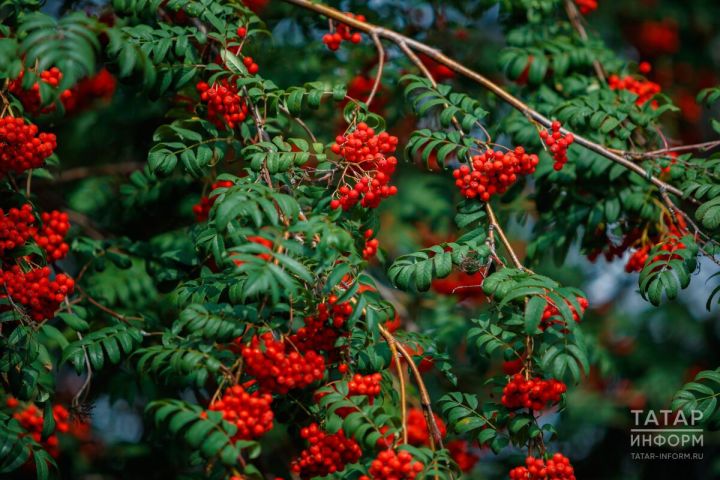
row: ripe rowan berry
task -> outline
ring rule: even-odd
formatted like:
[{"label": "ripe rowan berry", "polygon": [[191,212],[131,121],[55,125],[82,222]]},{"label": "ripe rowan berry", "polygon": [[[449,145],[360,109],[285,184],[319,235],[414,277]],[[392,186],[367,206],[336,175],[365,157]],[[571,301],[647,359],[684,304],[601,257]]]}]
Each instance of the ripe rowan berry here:
[{"label": "ripe rowan berry", "polygon": [[107,69],[103,68],[95,75],[82,79],[73,87],[67,91],[68,93],[60,96],[66,114],[71,114],[85,109],[98,100],[109,101],[113,96],[115,92],[117,84],[117,80]]},{"label": "ripe rowan berry", "polygon": [[[325,45],[331,50],[334,51],[338,50],[343,40],[344,41],[348,41],[352,43],[357,44],[361,42],[362,38],[361,34],[357,32],[353,32],[351,28],[347,25],[342,23],[337,23],[335,32],[323,35],[322,40]],[[365,22],[366,18],[362,15],[355,15],[349,12],[345,14],[351,18],[353,18],[361,22]]]},{"label": "ripe rowan berry", "polygon": [[[406,422],[407,422],[407,427],[408,443],[415,446],[430,446],[430,431],[423,410],[419,408],[412,408],[408,410]],[[433,413],[434,419],[442,438],[447,434],[447,429],[445,424],[440,417]]]},{"label": "ripe rowan berry", "polygon": [[[608,79],[608,85],[611,90],[625,90],[634,93],[638,98],[634,101],[637,105],[641,106],[651,100],[655,95],[660,93],[661,89],[660,85],[649,80],[635,78],[629,75],[622,77],[612,74]],[[656,109],[658,105],[657,101],[652,101],[651,106]]]},{"label": "ripe rowan berry", "polygon": [[27,170],[40,167],[53,152],[57,145],[55,134],[40,132],[37,126],[25,122],[24,118],[8,117],[0,118],[0,176],[5,175],[10,172],[20,174]]},{"label": "ripe rowan berry", "polygon": [[303,479],[326,476],[344,470],[346,465],[357,462],[362,454],[360,447],[354,439],[346,437],[342,429],[334,434],[326,434],[315,422],[301,430],[301,437],[309,442],[309,447],[301,452],[299,458],[294,459],[291,464],[291,470]]},{"label": "ripe rowan berry", "polygon": [[417,56],[420,60],[426,67],[430,74],[436,82],[440,82],[451,79],[455,77],[455,72],[443,64],[436,61],[427,55],[422,53]]},{"label": "ripe rowan berry", "polygon": [[350,317],[354,310],[350,302],[338,302],[336,296],[331,295],[327,302],[319,303],[316,314],[306,316],[303,321],[304,325],[297,332],[290,336],[290,340],[300,351],[304,352],[312,350],[325,352],[331,359],[338,359],[341,353],[335,345],[338,339],[345,334],[346,321]]},{"label": "ripe rowan berry", "polygon": [[42,226],[34,232],[34,238],[39,247],[45,250],[48,261],[56,261],[65,257],[69,251],[69,246],[64,240],[70,228],[70,224],[68,214],[56,210],[48,212],[41,213]]},{"label": "ripe rowan berry", "polygon": [[[41,107],[42,101],[38,82],[34,83],[30,89],[26,89],[22,86],[25,71],[21,71],[20,75],[10,83],[9,88],[10,93],[17,97],[21,102],[27,114],[34,115],[49,113],[55,109],[55,105],[50,105],[46,107]],[[62,73],[57,67],[53,67],[40,73],[40,81],[54,88],[58,87],[62,78]],[[60,100],[64,102],[73,95],[70,90],[64,90],[60,95]]]},{"label": "ripe rowan berry", "polygon": [[365,246],[362,252],[364,259],[369,260],[373,258],[377,254],[377,250],[379,245],[379,240],[376,238],[371,238],[374,233],[372,229],[367,229],[364,234],[365,242]]},{"label": "ripe rowan berry", "polygon": [[37,321],[53,318],[59,306],[74,289],[74,280],[64,274],[58,274],[51,280],[51,269],[46,266],[24,272],[17,264],[8,269],[0,272],[0,276],[5,291],[0,294],[0,298],[11,298],[13,303],[22,305],[32,320]]},{"label": "ripe rowan berry", "polygon": [[[659,261],[668,261],[683,258],[675,252],[686,248],[685,244],[681,241],[682,237],[687,234],[687,225],[683,217],[679,215],[672,217],[668,214],[664,214],[662,223],[665,229],[651,238],[649,243],[643,245],[636,249],[629,258],[625,266],[626,272],[641,271],[646,264],[650,264]],[[649,254],[654,245],[661,245],[658,253],[649,261]],[[632,238],[638,238],[638,235]]]},{"label": "ripe rowan berry", "polygon": [[198,223],[203,222],[208,220],[210,209],[214,205],[217,195],[213,195],[213,193],[216,189],[223,188],[230,188],[235,184],[231,181],[226,180],[214,182],[211,186],[209,195],[201,197],[199,202],[192,207],[193,212]]},{"label": "ripe rowan berry", "polygon": [[455,461],[462,472],[467,472],[471,471],[479,459],[479,457],[470,452],[468,442],[464,440],[457,439],[446,443],[446,448],[449,450],[451,458]]},{"label": "ripe rowan berry", "polygon": [[[43,413],[35,404],[30,403],[21,410],[13,413],[13,417],[34,441],[41,444],[53,458],[59,457],[59,444],[57,433],[68,433],[70,430],[69,413],[67,409],[60,405],[54,405],[52,410],[53,418],[55,422],[55,430],[48,436],[44,439],[42,438],[43,426],[44,422]],[[6,403],[9,408],[13,410],[17,409],[20,405],[18,401],[13,397],[8,397]]]},{"label": "ripe rowan berry", "polygon": [[567,457],[559,453],[555,453],[551,458],[546,461],[541,458],[535,458],[529,455],[526,459],[526,466],[520,466],[511,470],[509,475],[511,480],[575,480],[574,470]]},{"label": "ripe rowan berry", "polygon": [[574,137],[572,133],[564,135],[561,132],[562,124],[558,121],[553,121],[551,125],[551,130],[544,130],[540,131],[540,136],[543,141],[550,151],[554,160],[554,170],[560,171],[567,162],[567,149],[574,141]]},{"label": "ripe rowan berry", "polygon": [[[196,89],[200,94],[200,98],[202,102],[207,104],[208,116],[208,120],[221,129],[229,128],[233,129],[246,119],[248,111],[248,107],[243,97],[239,96],[237,84],[227,79],[223,79],[211,86],[205,82],[198,82]],[[251,57],[245,57],[250,59],[251,66],[253,65]]]},{"label": "ripe rowan berry", "polygon": [[257,392],[249,393],[241,385],[236,385],[227,389],[222,398],[214,402],[209,406],[209,410],[222,412],[222,418],[237,427],[237,433],[233,436],[233,440],[252,440],[260,437],[272,429],[274,415],[271,409],[272,398],[270,394]]},{"label": "ripe rowan berry", "polygon": [[[634,251],[628,260],[625,266],[626,272],[639,272],[648,264],[658,261],[668,261],[676,259],[681,259],[683,257],[673,252],[687,248],[676,235],[668,234],[663,240],[659,240],[662,244],[658,253],[649,261],[649,253],[653,245],[649,244],[641,247]],[[660,265],[656,268],[662,268]]]},{"label": "ripe rowan berry", "polygon": [[382,375],[379,373],[373,373],[368,375],[354,374],[352,378],[348,383],[349,393],[350,396],[363,395],[370,397],[370,402],[372,405],[372,400],[381,393],[381,387]]},{"label": "ripe rowan berry", "polygon": [[7,251],[24,245],[28,239],[32,236],[35,230],[34,228],[35,218],[31,204],[25,204],[18,208],[11,208],[6,213],[0,208],[0,255],[2,255]]},{"label": "ripe rowan berry", "polygon": [[533,378],[527,379],[521,374],[515,374],[511,378],[503,390],[501,402],[507,409],[513,409],[526,408],[534,410],[541,410],[560,401],[562,395],[566,390],[565,384],[555,379],[546,380],[539,378]]},{"label": "ripe rowan berry", "polygon": [[402,450],[398,452],[392,449],[388,449],[380,452],[369,468],[369,476],[361,476],[358,480],[414,480],[417,476],[426,467],[419,461],[415,460],[408,451]]},{"label": "ripe rowan berry", "polygon": [[365,208],[376,208],[382,199],[397,194],[397,187],[388,185],[397,165],[397,159],[393,156],[385,156],[394,152],[398,143],[397,137],[389,135],[386,131],[378,134],[364,122],[360,122],[351,134],[338,136],[330,149],[344,160],[346,168],[357,174],[361,178],[352,186],[345,184],[338,188],[339,198],[332,200],[330,205],[332,209],[342,208],[347,211],[358,203]]},{"label": "ripe rowan berry", "polygon": [[598,5],[598,0],[575,0],[575,4],[576,4],[581,14],[585,15],[597,9]]},{"label": "ripe rowan berry", "polygon": [[518,175],[525,175],[533,173],[538,163],[538,157],[534,154],[527,154],[523,147],[516,147],[515,150],[504,152],[490,149],[481,154],[472,157],[471,165],[462,165],[453,171],[453,175],[456,180],[456,185],[466,198],[476,198],[485,202],[489,201],[492,195],[502,194],[518,179]]},{"label": "ripe rowan berry", "polygon": [[245,345],[241,351],[245,364],[247,373],[256,378],[261,388],[274,393],[286,394],[290,390],[304,388],[322,379],[325,372],[325,359],[313,349],[303,352],[296,351],[291,345],[290,352],[287,352],[288,346],[287,341],[274,339],[272,333],[268,332],[259,336],[253,336],[249,345]]},{"label": "ripe rowan berry", "polygon": [[[540,325],[540,329],[544,330],[554,325],[559,325],[566,326],[565,322],[559,318],[561,315],[559,310],[556,305],[552,304],[549,298],[546,298],[548,302],[543,312]],[[580,308],[580,312],[576,311],[573,305],[568,302],[567,305],[571,312],[575,322],[580,322],[581,317],[589,305],[587,298],[577,296],[576,298]]]}]

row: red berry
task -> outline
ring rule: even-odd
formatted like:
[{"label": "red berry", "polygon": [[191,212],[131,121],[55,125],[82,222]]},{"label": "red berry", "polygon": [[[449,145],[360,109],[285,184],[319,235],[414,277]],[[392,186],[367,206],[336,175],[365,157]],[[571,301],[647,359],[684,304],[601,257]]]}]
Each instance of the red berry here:
[{"label": "red berry", "polygon": [[272,398],[270,394],[257,392],[249,393],[241,386],[237,385],[227,389],[223,397],[210,405],[209,410],[222,412],[222,418],[237,426],[237,431],[232,440],[252,440],[260,437],[273,428],[274,415],[271,409]]},{"label": "red berry", "polygon": [[404,450],[398,451],[392,449],[388,449],[380,452],[372,462],[369,471],[369,476],[361,476],[358,480],[414,480],[417,476],[425,467],[421,462],[415,460],[409,452]]},{"label": "red berry", "polygon": [[[343,185],[338,189],[339,197],[331,202],[331,208],[348,210],[359,203],[364,208],[376,208],[384,198],[395,195],[397,191],[397,187],[388,185],[397,165],[397,159],[393,156],[385,156],[394,153],[399,139],[384,132],[378,134],[364,122],[360,122],[352,132],[344,136],[338,136],[330,149],[336,154],[341,156],[348,169],[361,178],[353,186]],[[370,249],[365,251],[366,258],[374,256],[377,246],[370,245]]]},{"label": "red berry", "polygon": [[512,376],[503,390],[501,401],[504,406],[509,409],[515,409],[526,408],[534,410],[542,410],[549,406],[559,402],[562,394],[566,391],[566,386],[561,382],[554,379],[546,380],[539,378],[526,379],[522,374],[519,373]]},{"label": "red berry", "polygon": [[354,439],[346,437],[342,430],[331,435],[321,430],[318,424],[314,423],[300,430],[303,439],[307,440],[310,446],[301,452],[299,457],[293,460],[291,464],[292,471],[303,479],[318,477],[324,477],[331,474],[343,471],[346,465],[357,462],[362,455],[360,447]]},{"label": "red berry", "polygon": [[268,332],[260,336],[254,336],[249,345],[245,345],[241,350],[247,373],[256,378],[262,389],[276,393],[285,394],[290,390],[304,388],[322,379],[325,372],[325,359],[314,350],[299,352],[282,340],[274,340],[272,333]]}]

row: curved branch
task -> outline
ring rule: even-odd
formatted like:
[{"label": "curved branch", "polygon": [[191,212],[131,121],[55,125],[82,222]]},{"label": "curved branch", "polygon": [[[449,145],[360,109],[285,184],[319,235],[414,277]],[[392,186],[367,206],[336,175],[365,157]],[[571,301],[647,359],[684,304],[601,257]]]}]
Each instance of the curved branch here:
[{"label": "curved branch", "polygon": [[422,376],[411,355],[402,344],[400,344],[394,336],[382,325],[378,324],[378,328],[381,334],[389,344],[393,344],[402,357],[404,357],[416,381],[420,396],[420,400],[423,411],[431,438],[441,449],[444,448],[441,434],[433,413],[429,394],[422,378]]},{"label": "curved branch", "polygon": [[365,103],[369,107],[371,103],[376,95],[380,86],[383,73],[384,64],[385,60],[385,51],[380,39],[376,34],[372,34],[371,36],[376,47],[378,54],[378,64],[377,71],[373,86],[371,91]]},{"label": "curved branch", "polygon": [[[391,30],[365,22],[359,21],[334,8],[306,0],[282,0],[284,1],[315,12],[340,22],[365,33],[389,40],[400,46],[405,45],[411,49],[421,52],[437,62],[474,81],[493,93],[503,101],[510,105],[532,120],[550,129],[552,121],[484,76],[447,56],[437,49],[418,41]],[[573,133],[576,144],[580,145],[638,174],[662,190],[675,195],[682,196],[682,191],[652,175],[649,171],[603,146],[584,137]],[[566,129],[562,129],[562,133],[572,133]]]}]

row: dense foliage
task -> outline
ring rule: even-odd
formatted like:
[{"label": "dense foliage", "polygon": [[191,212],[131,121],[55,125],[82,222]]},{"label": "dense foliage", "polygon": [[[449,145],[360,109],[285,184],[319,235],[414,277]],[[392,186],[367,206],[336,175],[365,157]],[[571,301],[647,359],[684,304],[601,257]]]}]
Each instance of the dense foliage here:
[{"label": "dense foliage", "polygon": [[[688,64],[706,52],[686,52],[664,3],[655,14],[586,0],[418,1],[340,2],[342,10],[311,1],[121,0],[40,5],[36,0],[0,0],[0,305],[0,476],[11,478],[121,478],[306,479],[318,477],[375,480],[437,478],[575,479],[652,476],[652,467],[625,462],[616,444],[630,421],[629,409],[650,407],[702,412],[701,427],[718,427],[717,326],[703,320],[720,303],[720,154],[714,152],[720,121],[710,118],[720,99],[720,86],[668,77],[676,57]],[[680,26],[709,45],[720,9],[698,0],[683,10]],[[710,478],[720,470],[708,460],[693,466],[697,478]],[[629,53],[614,24],[618,17],[631,28]],[[612,272],[604,283],[585,281]]]}]

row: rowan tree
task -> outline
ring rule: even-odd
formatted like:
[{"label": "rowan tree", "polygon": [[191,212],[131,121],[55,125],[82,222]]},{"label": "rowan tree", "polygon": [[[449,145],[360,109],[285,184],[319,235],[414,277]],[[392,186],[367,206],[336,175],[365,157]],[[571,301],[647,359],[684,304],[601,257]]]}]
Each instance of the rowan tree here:
[{"label": "rowan tree", "polygon": [[[710,44],[711,27],[692,29],[700,18],[718,18],[719,8],[698,0],[683,8],[683,25],[663,19],[665,5],[654,14],[582,0],[356,2],[172,0],[42,3],[32,0],[0,1],[0,278],[0,473],[11,478],[67,478],[356,479],[484,478],[547,479],[654,477],[651,469],[625,464],[611,439],[631,421],[628,409],[653,407],[702,412],[700,428],[718,425],[717,333],[697,310],[719,302],[720,166],[717,111],[720,89],[701,81],[664,95],[669,63],[681,48]],[[634,321],[613,306],[613,298],[647,302],[646,321]],[[633,51],[619,45],[617,26],[606,19],[625,18]],[[589,281],[611,271],[621,288],[608,292],[609,284]],[[690,129],[703,114],[712,133],[703,137]],[[680,46],[678,27],[700,37],[690,46]],[[712,478],[711,465],[694,469],[697,478]],[[694,282],[692,303],[679,297]],[[124,433],[110,424],[130,418]],[[594,427],[606,439],[586,440]]]}]

